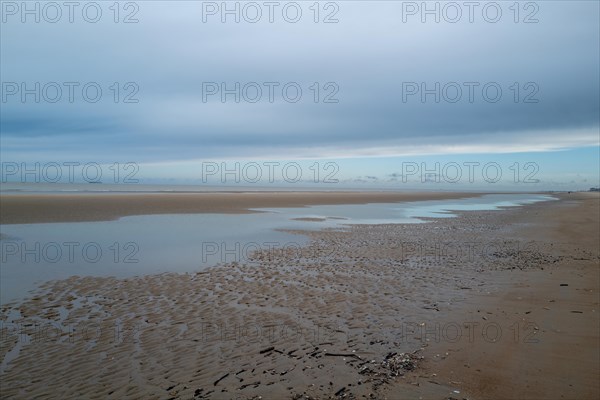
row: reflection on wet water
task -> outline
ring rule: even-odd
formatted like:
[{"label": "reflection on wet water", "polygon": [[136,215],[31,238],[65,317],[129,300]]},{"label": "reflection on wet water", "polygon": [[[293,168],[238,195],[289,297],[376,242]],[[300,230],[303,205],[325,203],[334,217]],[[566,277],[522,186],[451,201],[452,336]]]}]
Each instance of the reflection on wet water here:
[{"label": "reflection on wet water", "polygon": [[554,200],[552,196],[525,194],[497,194],[473,198],[449,200],[422,201],[402,203],[378,203],[351,205],[328,205],[299,208],[255,209],[256,210],[282,214],[291,219],[297,220],[310,219],[320,227],[336,227],[348,224],[378,224],[401,223],[418,223],[425,222],[418,218],[429,218],[452,217],[456,215],[451,211],[478,211],[493,210],[505,207],[513,207],[541,201]]},{"label": "reflection on wet water", "polygon": [[282,248],[297,248],[309,242],[307,237],[283,232],[279,229],[295,229],[304,230],[328,228],[343,228],[350,224],[422,223],[419,217],[454,217],[450,211],[489,210],[553,199],[549,196],[520,194],[488,195],[477,198],[380,204],[315,206],[299,208],[260,209],[261,213],[236,215],[229,214],[158,215],[125,217],[116,221],[65,223],[0,225],[1,233],[0,303],[23,297],[40,282],[77,275],[125,277],[166,272],[191,272],[224,262],[247,262],[250,254],[256,250],[276,251]]}]

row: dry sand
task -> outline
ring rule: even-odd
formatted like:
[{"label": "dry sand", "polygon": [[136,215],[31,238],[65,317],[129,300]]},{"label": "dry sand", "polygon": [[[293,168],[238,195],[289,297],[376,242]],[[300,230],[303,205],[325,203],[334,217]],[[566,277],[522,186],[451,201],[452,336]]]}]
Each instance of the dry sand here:
[{"label": "dry sand", "polygon": [[500,211],[464,212],[458,218],[433,220],[429,224],[356,226],[349,229],[309,232],[312,242],[307,248],[256,253],[251,263],[221,265],[196,274],[166,274],[127,279],[77,277],[45,284],[37,296],[18,304],[5,304],[0,314],[3,321],[0,382],[2,398],[43,398],[248,399],[314,398],[463,399],[597,399],[599,395],[599,278],[600,200],[597,194],[564,194],[560,200]]}]

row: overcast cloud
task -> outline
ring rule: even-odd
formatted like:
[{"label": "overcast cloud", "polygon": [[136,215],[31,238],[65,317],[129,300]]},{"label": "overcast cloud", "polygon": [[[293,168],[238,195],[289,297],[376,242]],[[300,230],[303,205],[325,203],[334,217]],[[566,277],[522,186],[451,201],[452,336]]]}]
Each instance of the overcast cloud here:
[{"label": "overcast cloud", "polygon": [[[338,23],[313,23],[312,2],[299,2],[304,13],[299,23],[287,23],[276,9],[273,24],[265,14],[258,23],[220,22],[220,14],[202,17],[203,2],[136,1],[138,24],[113,23],[110,2],[100,2],[104,15],[98,23],[88,23],[75,11],[75,22],[69,23],[65,14],[59,23],[34,23],[31,17],[25,24],[3,4],[0,46],[3,90],[1,122],[2,160],[31,161],[71,159],[105,161],[120,159],[157,163],[179,160],[197,160],[221,158],[277,158],[383,156],[414,154],[453,154],[545,151],[599,146],[599,2],[536,2],[538,23],[523,23],[523,19],[535,9],[521,9],[517,24],[509,2],[499,2],[503,15],[498,23],[486,22],[478,7],[470,24],[465,5],[459,23],[420,21],[420,14],[408,16],[403,23],[403,2],[336,2]],[[20,93],[11,96],[7,91],[11,82],[33,86],[35,82],[79,82],[73,103],[68,101],[66,88],[57,103],[35,102],[32,94],[22,103]],[[263,87],[262,97],[254,104],[228,95],[224,104],[219,94],[202,96],[207,82],[226,83],[229,88],[255,81]],[[416,88],[409,82],[424,83],[430,88],[455,81],[463,89],[462,98],[453,104],[447,98],[456,96],[454,83],[436,104],[433,93],[421,101],[420,93],[408,97],[406,90]],[[87,103],[79,90],[87,82],[98,82],[104,94],[98,103]],[[287,82],[296,82],[304,91],[297,103],[286,102],[280,91]],[[498,102],[486,101],[481,91],[486,82],[503,90]],[[278,82],[272,104],[264,82]],[[114,104],[111,84],[120,82],[119,102]],[[121,102],[134,88],[140,88],[133,96],[139,103]],[[314,102],[313,82],[320,83],[318,103]],[[465,82],[476,84],[472,103]],[[321,9],[320,20],[335,8]],[[328,94],[338,103],[322,102]],[[520,87],[516,103],[514,82]]]}]

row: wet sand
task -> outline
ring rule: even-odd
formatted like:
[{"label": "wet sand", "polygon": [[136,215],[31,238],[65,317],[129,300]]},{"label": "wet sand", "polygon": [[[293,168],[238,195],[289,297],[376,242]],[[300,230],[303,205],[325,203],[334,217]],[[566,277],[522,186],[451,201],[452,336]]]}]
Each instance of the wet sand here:
[{"label": "wet sand", "polygon": [[[478,322],[480,328],[492,322],[503,328],[498,342],[489,342],[480,336],[466,345],[456,346],[452,343],[441,343],[433,346],[438,353],[449,352],[449,357],[434,364],[439,379],[447,381],[460,381],[463,388],[475,398],[486,399],[500,398],[511,399],[600,399],[600,244],[600,196],[596,193],[561,194],[561,202],[530,206],[517,213],[509,213],[496,234],[523,243],[535,243],[533,252],[524,251],[515,264],[518,268],[505,273],[492,274],[484,286],[493,289],[467,298],[460,311],[450,313],[454,319]],[[490,336],[495,336],[494,327],[490,325]]]},{"label": "wet sand", "polygon": [[357,225],[345,230],[310,231],[311,244],[306,248],[258,252],[248,264],[227,263],[195,274],[165,274],[126,279],[77,277],[45,284],[37,295],[19,304],[3,305],[0,315],[3,323],[0,352],[0,390],[5,398],[79,398],[274,399],[384,398],[393,399],[541,399],[595,399],[599,397],[600,354],[599,293],[600,196],[585,193],[560,195],[561,200],[496,211],[464,212],[454,219],[433,219],[429,224]]},{"label": "wet sand", "polygon": [[250,192],[214,192],[210,193],[155,193],[99,194],[91,193],[69,194],[22,194],[0,195],[1,209],[0,224],[64,222],[113,220],[123,216],[161,214],[220,213],[248,213],[250,208],[291,207],[300,207],[313,205],[383,203],[409,201],[455,199],[480,196],[476,193],[430,192]]}]

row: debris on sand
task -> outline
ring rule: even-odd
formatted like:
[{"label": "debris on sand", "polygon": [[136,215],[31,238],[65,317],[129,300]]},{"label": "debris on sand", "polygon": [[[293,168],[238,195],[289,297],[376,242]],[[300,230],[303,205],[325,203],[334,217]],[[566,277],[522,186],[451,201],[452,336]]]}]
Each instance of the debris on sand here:
[{"label": "debris on sand", "polygon": [[418,362],[424,358],[416,355],[415,354],[418,350],[412,353],[399,353],[391,352],[386,355],[385,359],[381,363],[382,367],[388,371],[388,377],[392,377],[401,376],[407,371],[412,371],[416,369]]},{"label": "debris on sand", "polygon": [[229,376],[229,373],[226,373],[226,374],[222,376],[213,383],[214,386],[217,386],[219,382],[223,380],[224,379]]},{"label": "debris on sand", "polygon": [[406,353],[389,352],[379,364],[374,361],[359,364],[360,369],[359,374],[368,377],[363,383],[371,382],[375,391],[381,386],[388,384],[394,377],[402,376],[407,372],[416,370],[420,361],[423,360],[423,356],[417,356],[416,353],[423,349],[419,349],[415,351]]},{"label": "debris on sand", "polygon": [[270,352],[274,350],[274,347],[268,347],[268,348],[261,350],[260,350],[259,354],[264,354]]}]

